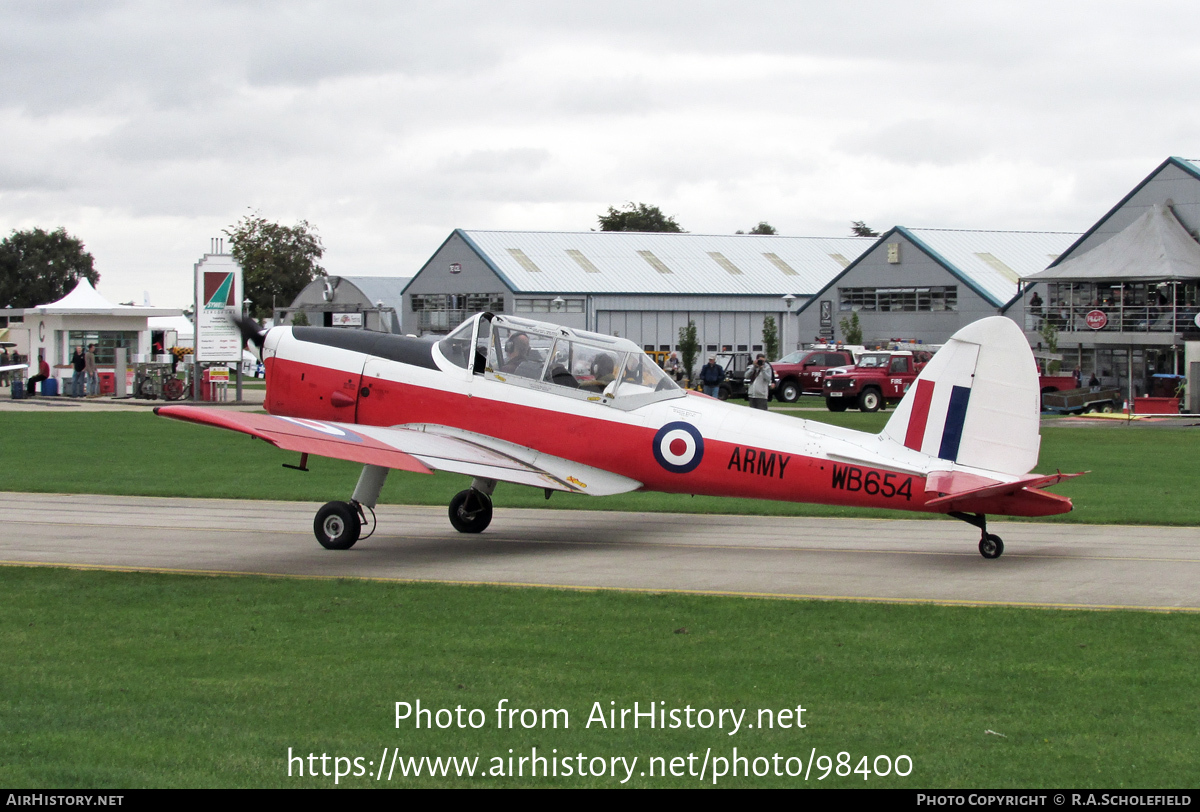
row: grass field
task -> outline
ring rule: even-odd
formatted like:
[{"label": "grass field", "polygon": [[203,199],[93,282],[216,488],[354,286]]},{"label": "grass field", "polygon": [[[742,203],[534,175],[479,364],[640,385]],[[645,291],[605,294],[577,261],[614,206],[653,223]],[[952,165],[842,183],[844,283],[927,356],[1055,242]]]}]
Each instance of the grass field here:
[{"label": "grass field", "polygon": [[[323,580],[228,578],[1,568],[0,649],[0,785],[12,787],[333,786],[333,777],[287,778],[287,752],[380,760],[385,746],[408,756],[477,756],[483,770],[529,753],[639,758],[630,786],[698,786],[698,777],[640,777],[651,757],[740,756],[831,757],[909,756],[913,768],[908,778],[810,773],[807,786],[886,787],[1186,787],[1195,785],[1200,617],[1132,612],[1073,612],[800,602]],[[632,707],[743,708],[753,729],[607,729],[584,726],[593,707]],[[486,724],[478,730],[416,730],[409,721],[396,726],[394,702],[420,700],[425,708],[480,708]],[[403,778],[396,772],[390,786],[620,786],[619,777]],[[567,709],[569,729],[496,729],[494,708],[505,697],[514,708]],[[804,707],[804,729],[757,729],[758,710]],[[801,778],[721,778],[723,786],[801,786]],[[340,780],[343,786],[390,785],[361,774]]]},{"label": "grass field", "polygon": [[[0,490],[327,501],[349,497],[361,466],[334,460],[311,458],[309,474],[281,468],[283,462],[295,463],[298,457],[236,433],[170,421],[145,413],[62,413],[13,412],[4,415],[4,465],[0,467]],[[1200,525],[1200,500],[1194,499],[1196,461],[1200,456],[1200,431],[1183,428],[1136,426],[1044,427],[1039,472],[1091,470],[1090,475],[1058,485],[1053,491],[1072,497],[1076,509],[1053,522]],[[497,506],[776,515],[929,518],[924,514],[723,498],[637,493],[600,498],[557,493],[548,503],[539,489],[501,485],[496,494]],[[381,498],[384,503],[443,505],[468,482],[466,477],[444,474],[430,476],[393,471]],[[811,411],[802,414],[864,431],[879,431],[889,415]]]},{"label": "grass field", "polygon": [[[620,786],[620,777],[510,777],[508,756],[567,756],[639,758],[628,786],[698,786],[698,776],[641,776],[655,757],[698,771],[702,756],[783,757],[783,769],[816,761],[807,780],[785,777],[722,777],[720,786],[973,787],[1187,787],[1195,785],[1200,617],[1140,612],[1086,612],[833,603],[329,580],[203,577],[0,566],[0,785],[55,788],[331,786],[334,777],[288,777],[288,752],[364,759],[341,786]],[[0,490],[325,500],[349,495],[359,466],[314,458],[308,475],[280,468],[294,456],[238,435],[132,413],[5,413]],[[1046,427],[1040,471],[1092,469],[1093,474],[1058,487],[1077,502],[1067,521],[1199,524],[1200,510],[1191,492],[1198,437],[1192,430],[1118,426],[1092,429]],[[744,721],[756,725],[758,709],[806,708],[803,730],[604,729],[584,726],[593,706],[630,708],[633,702],[747,711]],[[921,515],[638,493],[602,499],[557,495],[548,503],[533,489],[501,486],[497,504],[536,507],[910,517]],[[385,747],[406,757],[478,757],[477,772],[503,767],[504,776],[373,779]],[[394,703],[419,700],[428,708],[479,708],[487,714],[481,729],[418,730],[395,722]],[[384,501],[444,505],[463,477],[392,474]],[[502,698],[509,707],[568,710],[570,729],[497,730],[494,709]],[[843,752],[855,768],[864,756],[910,757],[910,776],[819,775]],[[811,414],[875,432],[888,416]]]}]

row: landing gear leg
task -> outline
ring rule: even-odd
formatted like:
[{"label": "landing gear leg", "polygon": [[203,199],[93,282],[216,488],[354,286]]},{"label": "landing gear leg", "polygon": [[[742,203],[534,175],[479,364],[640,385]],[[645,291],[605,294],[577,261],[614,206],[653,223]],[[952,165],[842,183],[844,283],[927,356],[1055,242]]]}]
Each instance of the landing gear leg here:
[{"label": "landing gear leg", "polygon": [[461,533],[480,533],[490,524],[493,512],[491,496],[496,484],[495,480],[476,478],[469,489],[460,492],[453,497],[449,506],[449,518],[453,527]]},{"label": "landing gear leg", "polygon": [[997,535],[987,533],[986,516],[982,514],[971,514],[959,512],[952,512],[947,514],[981,529],[981,537],[978,548],[981,555],[986,559],[995,559],[1000,557],[1004,550],[1003,540]]},{"label": "landing gear leg", "polygon": [[379,495],[389,472],[387,468],[370,465],[365,465],[350,502],[335,501],[327,503],[318,511],[314,520],[314,533],[319,543],[327,549],[340,550],[350,549],[359,540],[363,526],[366,522],[364,507],[371,511],[377,503]]}]

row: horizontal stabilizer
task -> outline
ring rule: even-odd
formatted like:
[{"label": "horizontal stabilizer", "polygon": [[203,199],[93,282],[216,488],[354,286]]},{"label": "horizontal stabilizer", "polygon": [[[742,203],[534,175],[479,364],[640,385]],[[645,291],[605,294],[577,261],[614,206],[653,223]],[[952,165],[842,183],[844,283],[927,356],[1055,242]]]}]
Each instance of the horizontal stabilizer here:
[{"label": "horizontal stabilizer", "polygon": [[980,476],[959,471],[931,473],[926,481],[926,493],[937,493],[941,495],[924,503],[927,508],[947,512],[956,511],[1030,516],[1053,515],[1070,511],[1071,503],[1068,498],[1045,492],[1039,489],[1056,484],[1064,480],[1081,476],[1086,472],[1025,477],[1012,482],[999,482]]},{"label": "horizontal stabilizer", "polygon": [[937,493],[942,495],[926,504],[933,505],[949,500],[966,496],[984,496],[1010,494],[1023,489],[1037,489],[1056,484],[1064,480],[1081,476],[1089,472],[1069,474],[1058,473],[1051,475],[1025,477],[1013,482],[1005,483],[961,471],[932,472],[927,478],[925,489],[926,493]]}]

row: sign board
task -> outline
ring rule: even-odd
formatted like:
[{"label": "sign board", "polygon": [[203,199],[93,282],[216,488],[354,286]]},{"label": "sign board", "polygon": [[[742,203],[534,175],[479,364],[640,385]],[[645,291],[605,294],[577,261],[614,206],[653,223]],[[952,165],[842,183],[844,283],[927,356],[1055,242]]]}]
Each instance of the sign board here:
[{"label": "sign board", "polygon": [[449,266],[449,272],[452,274],[457,274],[461,273],[462,267],[460,263],[451,263]]},{"label": "sign board", "polygon": [[195,266],[196,311],[195,316],[195,360],[202,363],[217,362],[240,362],[243,342],[239,329],[232,319],[240,313],[243,294],[241,269],[229,254],[206,254]]},{"label": "sign board", "polygon": [[832,300],[820,300],[820,326],[823,328],[832,328]]},{"label": "sign board", "polygon": [[339,327],[363,327],[363,313],[332,313],[332,326]]},{"label": "sign board", "polygon": [[1108,319],[1107,315],[1102,310],[1091,310],[1086,314],[1085,321],[1088,327],[1094,330],[1098,330],[1102,329],[1107,325]]}]

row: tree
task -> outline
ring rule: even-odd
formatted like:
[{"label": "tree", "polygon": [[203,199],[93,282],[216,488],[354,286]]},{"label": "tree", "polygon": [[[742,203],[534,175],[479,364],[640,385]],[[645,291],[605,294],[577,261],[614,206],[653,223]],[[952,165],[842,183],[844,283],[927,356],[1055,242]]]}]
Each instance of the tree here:
[{"label": "tree", "polygon": [[[1045,342],[1045,346],[1047,353],[1056,354],[1058,350],[1058,328],[1049,319],[1045,319],[1039,333]],[[1049,360],[1046,365],[1047,374],[1054,375],[1060,371],[1061,367],[1061,361],[1057,360]]]},{"label": "tree", "polygon": [[689,386],[697,357],[700,351],[700,344],[698,340],[697,331],[694,321],[689,321],[686,327],[680,328],[678,346],[685,375],[688,379]]},{"label": "tree", "polygon": [[14,231],[0,243],[0,306],[19,308],[34,307],[56,301],[70,292],[81,278],[86,278],[94,287],[101,277],[94,269],[94,259],[80,240],[68,234],[62,226],[52,232],[47,232],[38,227],[27,231]]},{"label": "tree", "polygon": [[843,342],[850,345],[861,345],[863,342],[863,333],[857,310],[848,318],[842,318],[839,323],[843,336]]},{"label": "tree", "polygon": [[756,226],[749,231],[749,234],[756,235],[777,235],[777,230],[766,221],[760,221]]},{"label": "tree", "polygon": [[656,232],[684,233],[684,229],[671,217],[665,216],[658,207],[645,204],[629,202],[620,211],[610,206],[607,213],[598,217],[601,231]]},{"label": "tree", "polygon": [[867,226],[864,221],[853,221],[851,229],[853,236],[868,237],[880,237],[879,233]]},{"label": "tree", "polygon": [[764,317],[762,332],[762,337],[764,352],[769,360],[778,360],[779,346],[779,337],[776,322],[773,316],[769,315]]},{"label": "tree", "polygon": [[314,226],[303,220],[290,227],[267,221],[257,212],[243,217],[236,225],[224,230],[231,240],[233,258],[243,269],[245,297],[252,301],[252,314],[259,319],[271,316],[275,305],[288,306],[308,283],[317,277],[326,275],[325,269],[316,262],[323,256],[324,249]]}]

